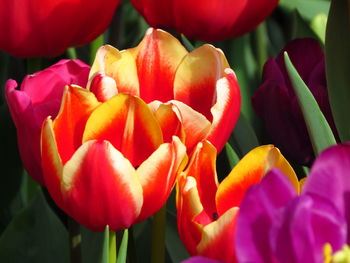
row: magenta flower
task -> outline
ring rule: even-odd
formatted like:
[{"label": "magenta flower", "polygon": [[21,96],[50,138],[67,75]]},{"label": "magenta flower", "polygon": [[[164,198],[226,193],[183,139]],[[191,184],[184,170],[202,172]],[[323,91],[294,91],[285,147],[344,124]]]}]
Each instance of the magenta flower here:
[{"label": "magenta flower", "polygon": [[18,145],[23,164],[28,173],[34,180],[43,185],[44,185],[41,168],[40,145],[40,139],[41,127],[44,120],[49,115],[55,118],[59,110],[65,85],[76,84],[85,87],[87,82],[90,67],[84,63],[78,60],[62,60],[54,65],[44,70],[31,75],[26,76],[21,85],[20,89],[16,89],[17,85],[16,81],[9,79],[6,83],[6,97],[9,109],[17,130]]},{"label": "magenta flower", "polygon": [[211,259],[204,257],[198,256],[194,256],[196,257],[192,257],[184,261],[181,262],[184,263],[223,263],[223,262],[212,259]]},{"label": "magenta flower", "polygon": [[238,217],[236,237],[236,252],[239,262],[272,263],[276,262],[293,263],[305,262],[312,263],[323,262],[325,244],[329,243],[333,251],[338,251],[346,244],[350,244],[350,161],[350,143],[331,147],[323,152],[316,160],[300,196],[296,194],[294,189],[279,170],[275,169],[268,173],[261,183],[251,188],[243,200]]},{"label": "magenta flower", "polygon": [[314,159],[313,150],[304,119],[301,110],[284,65],[283,52],[287,51],[294,65],[302,78],[316,99],[323,113],[335,132],[335,126],[331,114],[328,98],[325,69],[325,61],[323,51],[316,40],[309,38],[299,39],[289,42],[279,54],[276,59],[270,58],[264,66],[263,81],[252,98],[252,104],[255,111],[263,121],[268,134],[271,139],[273,144],[280,149],[282,153],[292,160],[302,165],[310,165]]}]

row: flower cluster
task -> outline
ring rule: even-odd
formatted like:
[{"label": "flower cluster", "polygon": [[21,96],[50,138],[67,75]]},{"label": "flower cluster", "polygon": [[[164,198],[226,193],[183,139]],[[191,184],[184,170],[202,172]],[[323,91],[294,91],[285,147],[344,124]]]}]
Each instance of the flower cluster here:
[{"label": "flower cluster", "polygon": [[[315,35],[319,38],[300,38],[288,42],[275,58],[265,55],[276,47],[266,48],[267,38],[263,33],[275,28],[274,39],[283,39],[276,21],[262,26],[250,38],[218,43],[219,48],[198,41],[218,41],[239,36],[251,31],[270,15],[277,6],[285,11],[298,7],[286,1],[270,0],[226,0],[182,1],[104,0],[100,2],[89,0],[20,1],[0,0],[0,58],[0,62],[23,64],[32,72],[18,85],[18,77],[6,80],[4,93],[6,101],[0,108],[0,116],[10,114],[17,131],[17,142],[23,166],[27,174],[43,189],[46,210],[57,215],[70,232],[72,261],[80,239],[77,229],[77,223],[94,232],[105,231],[103,257],[115,262],[116,239],[113,231],[126,230],[120,245],[118,263],[133,251],[127,251],[128,228],[147,224],[146,220],[153,220],[152,258],[164,258],[165,234],[166,214],[174,219],[172,235],[188,253],[173,262],[191,256],[185,263],[320,263],[350,262],[350,144],[350,125],[343,124],[349,113],[338,101],[350,98],[350,79],[344,71],[349,60],[348,51],[341,59],[338,52],[349,42],[348,36],[344,40],[344,20],[348,26],[350,8],[336,0],[331,1],[326,44],[320,32],[326,28],[315,17],[309,30],[292,30],[301,35]],[[0,256],[10,234],[23,221],[32,219],[32,215],[26,210],[14,219],[2,237],[3,221],[0,217]],[[139,18],[135,31],[121,29],[132,17],[123,18],[117,15],[133,7],[134,16],[137,10],[151,27],[142,31],[143,37],[136,33],[146,23]],[[38,209],[29,202],[33,181],[23,180],[18,201],[27,209]],[[250,72],[244,75],[237,66],[239,81],[230,64],[238,52]],[[38,71],[31,68],[37,57],[44,57],[43,65],[52,65]],[[251,62],[251,50],[245,46],[250,40],[254,41],[257,61]],[[303,24],[305,14],[297,10],[293,17],[296,25]],[[252,75],[262,70],[261,84],[254,89]],[[90,53],[91,66],[76,58],[83,52]],[[94,40],[101,34],[109,38],[100,45]],[[0,211],[1,217],[13,209],[12,204]],[[115,46],[128,46],[130,42],[139,43],[120,51]],[[169,258],[177,253],[167,243]],[[336,43],[334,30],[345,43]],[[77,52],[74,47],[92,43]],[[177,38],[163,29],[175,30]],[[4,73],[9,67],[0,71],[0,82]],[[338,66],[333,57],[341,61]],[[171,208],[165,210],[167,201]]]}]

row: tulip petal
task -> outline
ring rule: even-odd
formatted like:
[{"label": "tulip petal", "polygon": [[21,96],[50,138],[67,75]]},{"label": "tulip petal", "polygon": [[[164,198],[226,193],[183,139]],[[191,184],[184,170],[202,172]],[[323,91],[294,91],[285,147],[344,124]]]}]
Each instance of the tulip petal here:
[{"label": "tulip petal", "polygon": [[221,263],[223,262],[219,261],[203,257],[199,256],[194,256],[196,257],[192,257],[184,261],[181,262],[183,263]]},{"label": "tulip petal", "polygon": [[89,85],[88,84],[89,89],[96,97],[100,102],[104,102],[108,100],[117,94],[118,92],[116,83],[114,79],[110,77],[104,75],[98,72],[91,77]]},{"label": "tulip petal", "polygon": [[204,115],[211,122],[213,118],[210,110],[217,100],[216,85],[217,80],[225,76],[224,69],[229,67],[227,60],[221,50],[217,49],[210,45],[203,45],[190,53],[183,59],[176,72],[174,83],[174,99],[182,102]]},{"label": "tulip petal", "polygon": [[135,220],[139,214],[143,203],[142,188],[135,170],[129,161],[107,141],[88,141],[81,146],[63,168],[63,175],[62,190],[66,203],[68,213],[80,223],[93,231],[103,231],[108,224],[111,231],[121,230],[129,227]]},{"label": "tulip petal", "polygon": [[99,104],[95,96],[90,92],[85,89],[73,85],[67,87],[64,93],[60,111],[56,119],[54,120],[53,125],[58,150],[63,163],[64,164],[68,161],[76,150],[81,145],[83,132],[85,127],[86,121],[91,113]]},{"label": "tulip petal", "polygon": [[254,186],[249,189],[240,207],[239,215],[237,221],[237,230],[235,236],[237,241],[236,244],[237,257],[240,262],[247,262],[262,263],[267,262],[276,263],[269,242],[269,232],[271,227],[274,223],[274,217],[279,208],[284,207],[292,198],[296,197],[296,193],[287,178],[278,169],[274,169],[266,174],[261,183]]},{"label": "tulip petal", "polygon": [[239,208],[233,207],[228,210],[215,221],[208,225],[203,228],[203,232],[201,240],[197,247],[197,254],[203,256],[211,258],[225,262],[236,262],[236,258],[234,246],[234,238],[236,226],[236,221]]},{"label": "tulip petal", "polygon": [[48,116],[43,116],[40,112],[37,114],[31,102],[31,98],[25,92],[16,89],[17,85],[16,81],[10,79],[6,83],[6,98],[8,107],[17,130],[17,137],[19,150],[23,164],[28,173],[34,180],[43,185],[44,184],[41,167],[40,146],[40,136],[42,121]]},{"label": "tulip petal", "polygon": [[307,195],[302,196],[295,198],[275,216],[271,225],[270,234],[270,241],[273,252],[279,262],[294,263],[301,263],[305,262],[316,263],[323,261],[323,251],[325,243],[329,243],[335,251],[340,250],[345,243],[347,234],[346,229],[346,222],[337,209],[327,200],[321,199],[316,197],[315,199]]},{"label": "tulip petal", "polygon": [[125,93],[137,96],[139,96],[139,84],[135,59],[131,52],[128,50],[121,51],[109,45],[101,46],[98,51],[89,76],[91,78],[97,73],[99,72],[106,76],[110,77],[114,79],[116,83],[118,92],[121,93]]},{"label": "tulip petal", "polygon": [[[309,176],[303,188],[303,194],[320,197],[329,201],[340,210],[342,214],[346,219],[347,222],[350,222],[350,184],[349,180],[350,160],[350,143],[343,144],[331,147],[321,153],[314,163]],[[347,242],[348,244],[350,241],[350,235],[348,235]],[[350,224],[348,224],[348,233],[350,230]]]},{"label": "tulip petal", "polygon": [[202,231],[202,226],[194,221],[194,219],[203,209],[197,189],[196,180],[192,177],[182,174],[178,180],[177,189],[176,203],[177,211],[177,222],[179,235],[185,246],[190,255],[196,255],[196,248],[201,239]]},{"label": "tulip petal", "polygon": [[106,140],[112,143],[114,147],[120,151],[134,166],[138,166],[158,148],[163,142],[161,129],[155,118],[147,105],[139,98],[125,94],[120,93],[108,101],[100,105],[91,115],[87,121],[83,137],[83,144],[89,140]]},{"label": "tulip petal", "polygon": [[196,145],[199,142],[206,138],[209,132],[211,124],[206,118],[205,116],[198,112],[194,110],[185,104],[179,101],[171,101],[169,102],[177,106],[181,115],[181,120],[185,133],[185,144],[188,152],[190,153]]},{"label": "tulip petal", "polygon": [[[177,136],[183,143],[185,140],[185,132],[180,119],[179,118],[181,115],[178,108],[174,105],[170,103],[168,104],[160,104],[158,108],[155,110],[154,114],[162,130],[164,143],[165,142],[171,142],[172,140],[172,136]],[[151,103],[152,105],[148,104],[150,108],[154,106],[155,103]]]},{"label": "tulip petal", "polygon": [[216,196],[216,204],[219,215],[221,215],[230,208],[235,206],[239,207],[240,204],[247,190],[253,185],[259,183],[263,176],[270,170],[274,168],[279,168],[290,180],[297,191],[299,191],[299,183],[295,173],[285,158],[281,154],[278,149],[271,145],[266,145],[255,148],[242,158],[240,162],[236,165],[228,176],[220,183]]},{"label": "tulip petal", "polygon": [[230,68],[225,69],[226,76],[218,80],[216,84],[216,90],[217,98],[216,102],[212,108],[211,107],[211,111],[213,118],[212,125],[209,133],[206,139],[210,141],[217,149],[219,153],[224,146],[232,132],[233,129],[238,119],[240,113],[241,99],[240,92],[236,76],[234,72]]},{"label": "tulip petal", "polygon": [[[27,76],[24,79],[21,85],[21,90],[28,94],[31,99],[34,106],[43,104],[49,101],[54,102],[56,106],[54,111],[50,115],[55,118],[60,106],[61,100],[65,85],[70,85],[74,84],[85,88],[87,82],[90,69],[91,68],[80,60],[68,60],[64,59],[49,67],[43,70]],[[38,88],[40,87],[46,87],[44,88]],[[44,116],[45,119],[48,116]]]},{"label": "tulip petal", "polygon": [[193,153],[189,164],[185,172],[186,176],[190,176],[195,178],[198,192],[203,209],[204,207],[203,214],[200,215],[200,219],[198,218],[195,220],[202,225],[205,225],[217,219],[217,212],[215,200],[216,190],[217,192],[218,183],[216,171],[216,148],[207,141],[199,142]]},{"label": "tulip petal", "polygon": [[136,58],[137,69],[140,86],[140,95],[146,103],[156,100],[166,102],[174,98],[173,87],[175,72],[180,62],[187,53],[186,49],[181,44],[177,39],[167,32],[157,29],[149,28],[141,42],[136,48],[130,50]]},{"label": "tulip petal", "polygon": [[186,149],[179,139],[180,138],[174,136],[172,143],[163,144],[145,161],[141,164],[137,170],[137,174],[142,185],[144,202],[140,215],[137,221],[141,221],[158,211],[164,204],[168,198],[175,183],[177,177],[187,163]]},{"label": "tulip petal", "polygon": [[61,159],[59,155],[54,132],[53,127],[52,121],[49,116],[44,122],[42,127],[41,140],[41,161],[44,180],[46,186],[51,196],[55,202],[60,208],[64,209],[65,205],[64,204],[62,195],[61,190],[61,181],[62,177],[63,165]]}]

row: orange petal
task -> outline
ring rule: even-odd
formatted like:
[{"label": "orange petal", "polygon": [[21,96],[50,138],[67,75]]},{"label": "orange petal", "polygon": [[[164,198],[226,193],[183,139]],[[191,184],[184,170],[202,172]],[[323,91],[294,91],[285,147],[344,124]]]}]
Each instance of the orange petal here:
[{"label": "orange petal", "polygon": [[119,93],[125,93],[137,96],[139,95],[139,84],[135,59],[133,55],[127,50],[120,51],[110,45],[106,45],[99,48],[96,55],[93,65],[91,69],[89,78],[91,79],[95,74],[99,72],[106,76],[113,78],[117,84],[117,88]]},{"label": "orange petal", "polygon": [[183,174],[179,178],[177,186],[177,196],[176,200],[177,212],[177,220],[179,235],[186,248],[191,255],[196,255],[196,248],[201,239],[202,231],[203,226],[195,222],[194,223],[194,219],[203,209],[200,200],[197,188],[196,181],[193,177],[188,177]]},{"label": "orange petal", "polygon": [[150,28],[147,31],[143,39],[137,47],[130,50],[136,58],[137,69],[140,86],[140,95],[143,100],[148,103],[154,100],[159,100],[163,102],[166,102],[174,98],[173,91],[173,85],[175,72],[180,62],[187,53],[186,49],[181,44],[175,37],[164,31]]},{"label": "orange petal", "polygon": [[186,175],[195,178],[198,192],[204,211],[205,215],[201,215],[201,219],[197,218],[196,220],[198,223],[205,224],[211,222],[217,218],[217,212],[215,200],[216,190],[217,192],[218,183],[216,171],[216,151],[215,147],[206,141],[198,143],[193,153],[189,164],[185,172]]},{"label": "orange petal", "polygon": [[114,79],[110,77],[104,75],[104,74],[98,72],[92,76],[89,81],[89,90],[93,93],[94,93],[96,97],[100,102],[104,102],[108,100],[114,96],[118,93],[117,87]]},{"label": "orange petal", "polygon": [[217,100],[216,87],[216,81],[225,76],[224,69],[229,67],[227,60],[221,50],[217,49],[210,45],[206,44],[194,50],[185,57],[176,71],[174,83],[174,96],[175,100],[181,101],[202,114],[210,121],[212,121],[212,115],[210,110]]},{"label": "orange petal", "polygon": [[234,207],[227,211],[216,221],[208,225],[203,228],[203,232],[201,240],[197,247],[197,255],[215,259],[224,262],[237,262],[235,254],[234,238],[235,234],[236,222],[239,209],[240,208]]},{"label": "orange petal", "polygon": [[266,146],[261,146],[254,149],[244,156],[225,179],[220,183],[216,196],[216,203],[219,215],[221,215],[229,209],[233,207],[239,207],[240,204],[247,190],[253,185],[259,183],[264,175],[270,170],[274,168],[279,168],[291,181],[298,191],[299,184],[295,173],[285,158],[281,154],[278,149],[271,145],[264,145]]},{"label": "orange petal", "polygon": [[127,228],[133,223],[139,214],[143,203],[142,188],[135,170],[129,161],[107,141],[89,141],[81,146],[63,168],[62,189],[66,203],[67,211],[75,220],[93,231],[103,231],[108,224],[111,231],[119,230]]},{"label": "orange petal", "polygon": [[146,104],[139,98],[125,94],[120,93],[108,101],[100,105],[91,115],[87,121],[83,137],[83,143],[89,140],[106,140],[111,142],[115,148],[119,150],[134,166],[138,166],[156,150],[163,142],[161,129],[154,116]]},{"label": "orange petal", "polygon": [[211,108],[211,112],[213,117],[212,125],[210,129],[209,133],[206,139],[209,140],[217,149],[219,153],[223,148],[229,137],[238,119],[240,113],[241,99],[239,87],[235,74],[231,69],[228,68],[224,71],[227,75],[217,81],[216,85],[216,89],[217,99],[215,105]]},{"label": "orange petal", "polygon": [[186,148],[181,142],[178,137],[173,137],[172,143],[167,143],[163,144],[145,161],[141,164],[137,170],[137,173],[143,189],[144,202],[138,221],[141,221],[152,215],[162,207],[168,198],[175,183],[176,178],[183,169],[187,162]]},{"label": "orange petal", "polygon": [[179,110],[181,116],[181,120],[185,133],[185,144],[188,152],[190,153],[196,145],[199,142],[206,138],[209,132],[211,124],[205,117],[205,116],[198,112],[194,110],[185,104],[181,102],[177,101],[169,101],[173,104],[176,105]]},{"label": "orange petal", "polygon": [[[161,104],[154,113],[155,117],[157,120],[162,130],[164,143],[165,142],[171,142],[172,140],[172,136],[178,136],[183,143],[185,140],[185,132],[181,122],[179,118],[181,115],[177,107],[170,103],[168,104]],[[154,103],[151,104],[154,105]]]},{"label": "orange petal", "polygon": [[52,125],[52,121],[49,116],[44,122],[42,127],[41,136],[41,155],[42,167],[45,184],[51,196],[57,205],[64,210],[64,203],[62,198],[61,187],[61,182],[63,170],[63,165],[61,159],[59,155],[58,150],[56,143],[55,136]]},{"label": "orange petal", "polygon": [[68,161],[76,150],[81,145],[82,137],[86,121],[90,114],[99,104],[94,94],[84,89],[77,86],[66,86],[64,93],[61,108],[59,113],[53,123],[53,128],[60,157],[64,165]]}]

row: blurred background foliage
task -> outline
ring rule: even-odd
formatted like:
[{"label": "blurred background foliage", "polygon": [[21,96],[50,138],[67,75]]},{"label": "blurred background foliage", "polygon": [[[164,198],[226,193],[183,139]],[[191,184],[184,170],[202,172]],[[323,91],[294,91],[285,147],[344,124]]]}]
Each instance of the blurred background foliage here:
[{"label": "blurred background foliage", "polygon": [[[27,72],[27,67],[32,61],[19,59],[0,52],[0,128],[1,173],[0,196],[0,262],[33,262],[37,263],[46,262],[68,262],[69,256],[67,222],[58,209],[49,199],[45,191],[26,175],[21,163],[17,148],[16,130],[11,119],[4,97],[4,83],[9,78],[15,79],[19,84]],[[232,135],[226,147],[221,153],[217,161],[218,175],[221,180],[228,174],[234,163],[251,149],[261,144],[265,144],[270,142],[251,106],[251,96],[260,84],[262,68],[268,56],[275,56],[287,41],[295,38],[310,37],[316,38],[323,46],[325,39],[325,30],[330,4],[330,0],[281,0],[278,7],[271,16],[254,31],[239,38],[212,43],[223,50],[231,66],[236,72],[241,89],[242,97],[241,115]],[[124,0],[117,11],[111,25],[105,34],[102,43],[110,44],[121,50],[135,46],[140,42],[148,26],[144,19],[140,16],[128,1]],[[133,226],[129,233],[129,259],[133,262],[146,262],[150,259],[151,243],[151,218],[143,222]],[[187,253],[182,244],[177,233],[175,203],[175,194],[173,193],[167,204],[166,255],[167,262],[178,262],[188,257]],[[103,262],[103,243],[104,233],[94,233],[82,227],[82,254],[83,262]],[[76,48],[78,58],[89,64],[94,58],[89,56],[91,46],[88,45]],[[50,65],[61,59],[70,57],[67,53],[59,57],[42,60],[41,69]],[[190,39],[190,43],[196,47],[204,43]],[[295,167],[301,178],[304,172],[303,167]]]}]

